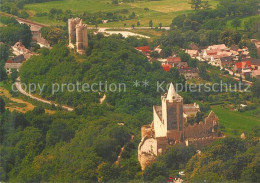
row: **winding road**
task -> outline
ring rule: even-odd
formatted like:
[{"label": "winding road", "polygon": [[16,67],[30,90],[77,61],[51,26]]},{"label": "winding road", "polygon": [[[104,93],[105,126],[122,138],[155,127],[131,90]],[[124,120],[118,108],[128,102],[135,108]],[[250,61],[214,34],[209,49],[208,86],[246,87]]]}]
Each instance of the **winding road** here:
[{"label": "winding road", "polygon": [[[18,91],[24,95],[30,97],[30,98],[38,101],[44,103],[51,105],[60,106],[59,104],[55,103],[56,102],[46,100],[39,97],[34,96],[31,94],[27,92],[23,89],[20,81],[20,77],[19,76],[15,82],[15,85]],[[68,111],[73,111],[74,109],[74,108],[63,105],[64,106],[61,106],[64,109]]]}]

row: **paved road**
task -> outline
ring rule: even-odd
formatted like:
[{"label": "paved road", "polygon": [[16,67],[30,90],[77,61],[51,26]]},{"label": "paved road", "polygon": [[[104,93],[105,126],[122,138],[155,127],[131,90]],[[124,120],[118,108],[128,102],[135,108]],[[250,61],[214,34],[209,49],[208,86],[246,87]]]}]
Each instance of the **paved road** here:
[{"label": "paved road", "polygon": [[[225,68],[225,70],[229,72],[229,76],[230,74],[233,78],[234,79],[237,81],[241,81],[240,80],[240,74],[235,73],[232,71]],[[242,78],[242,82],[243,82],[247,85],[252,86],[253,84],[254,83],[246,80],[245,81],[245,77],[243,76],[241,76]]]},{"label": "paved road", "polygon": [[[237,73],[235,73],[232,71],[226,68],[225,67],[226,72],[227,70],[230,76],[231,75],[234,80],[239,81],[240,81],[240,75],[242,78],[242,82],[246,84],[247,85],[252,86],[253,84],[253,82],[246,80],[244,76]],[[216,67],[220,65],[214,65],[209,62],[207,63],[213,66],[217,66]],[[220,70],[221,70],[224,68],[220,66]]]},{"label": "paved road", "polygon": [[[27,92],[23,89],[21,85],[20,78],[17,78],[16,83],[15,81],[15,85],[18,91],[24,95],[30,97],[30,98],[38,101],[44,103],[51,105],[60,106],[59,104],[55,103],[56,102],[46,100],[39,97],[34,96],[31,94]],[[74,109],[70,107],[64,106],[65,105],[61,106],[64,109],[69,111],[73,111]]]}]

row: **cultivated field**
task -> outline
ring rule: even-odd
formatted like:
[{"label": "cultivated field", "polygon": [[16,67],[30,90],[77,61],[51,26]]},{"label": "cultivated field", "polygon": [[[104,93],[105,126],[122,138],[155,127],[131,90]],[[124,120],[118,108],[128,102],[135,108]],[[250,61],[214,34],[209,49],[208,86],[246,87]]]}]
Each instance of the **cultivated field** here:
[{"label": "cultivated field", "polygon": [[[48,19],[48,17],[35,17],[36,12],[49,12],[53,8],[65,10],[70,10],[74,13],[79,13],[86,12],[93,13],[101,11],[104,12],[113,12],[124,9],[128,9],[130,15],[133,11],[137,14],[137,18],[133,20],[129,20],[121,22],[114,22],[106,24],[106,26],[115,27],[122,27],[125,22],[129,28],[132,24],[136,24],[137,21],[140,21],[142,27],[147,27],[150,20],[153,20],[154,26],[158,26],[160,22],[165,26],[169,26],[173,18],[179,14],[191,11],[191,6],[188,2],[190,0],[173,0],[149,1],[143,1],[132,3],[121,3],[118,5],[113,5],[110,0],[61,0],[59,1],[54,1],[42,3],[38,3],[26,5],[25,8],[30,15],[32,20],[42,23],[47,24],[64,24],[64,23],[53,20]],[[209,0],[209,1],[213,8],[217,5],[218,1],[216,0]],[[145,11],[144,8],[149,8],[149,11]]]}]

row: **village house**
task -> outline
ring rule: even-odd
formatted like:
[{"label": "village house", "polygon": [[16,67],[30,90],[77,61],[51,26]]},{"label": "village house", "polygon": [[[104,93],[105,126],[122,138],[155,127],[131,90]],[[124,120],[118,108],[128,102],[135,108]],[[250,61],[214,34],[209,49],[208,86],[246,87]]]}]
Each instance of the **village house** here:
[{"label": "village house", "polygon": [[160,55],[161,58],[163,54],[161,47],[160,49],[160,45],[159,45],[153,50],[156,52]]},{"label": "village house", "polygon": [[204,120],[204,122],[197,123],[193,125],[186,125],[187,119],[188,114],[196,114],[199,110],[198,104],[192,104],[188,106],[184,107],[187,104],[183,104],[183,98],[176,92],[172,83],[169,88],[168,92],[161,96],[161,106],[153,106],[153,120],[151,124],[142,126],[141,131],[141,135],[142,139],[138,147],[138,159],[141,165],[143,171],[146,167],[146,166],[151,164],[157,157],[165,153],[166,147],[181,143],[187,145],[193,144],[199,147],[202,147],[209,144],[217,139],[222,138],[222,134],[218,130],[219,122],[218,118],[212,110]]},{"label": "village house", "polygon": [[207,50],[216,50],[223,51],[227,49],[226,45],[224,44],[220,44],[218,45],[214,45],[208,46]]},{"label": "village house", "polygon": [[192,104],[184,104],[183,107],[183,113],[185,118],[187,119],[187,117],[196,116],[199,111],[200,113],[200,108],[198,104],[196,103]]},{"label": "village house", "polygon": [[260,70],[253,70],[251,74],[251,77],[258,79],[260,79]]},{"label": "village house", "polygon": [[40,26],[32,25],[31,24],[30,29],[32,33],[32,37],[33,39],[37,39],[37,38],[41,37],[41,32],[40,31],[42,27]]},{"label": "village house", "polygon": [[108,20],[102,20],[102,24],[104,24],[108,23]]},{"label": "village house", "polygon": [[27,59],[23,56],[25,55],[19,55],[8,59],[8,62],[10,60],[14,62],[15,63],[21,63]]},{"label": "village house", "polygon": [[172,65],[173,68],[176,64],[177,64],[181,62],[181,58],[179,57],[168,57],[167,60],[167,64]]},{"label": "village house", "polygon": [[27,60],[32,56],[37,54],[33,52],[32,52],[24,46],[21,42],[18,42],[13,45],[15,46],[12,46],[13,53],[12,51],[12,53],[17,56],[22,55],[23,55],[26,60]]},{"label": "village house", "polygon": [[185,50],[185,53],[189,54],[191,57],[192,58],[197,58],[199,55],[199,51],[197,50],[187,50],[189,49]]},{"label": "village house", "polygon": [[41,37],[39,37],[35,40],[36,42],[36,43],[40,45],[41,49],[43,47],[50,49],[52,48],[48,41],[45,39]]},{"label": "village house", "polygon": [[233,68],[234,72],[245,75],[246,74],[247,74],[251,73],[252,69],[251,66],[251,62],[249,61],[241,61],[243,62],[239,62],[235,63],[235,66]]},{"label": "village house", "polygon": [[240,52],[240,56],[242,59],[245,58],[250,58],[250,52],[246,49],[240,49],[239,52]]},{"label": "village house", "polygon": [[145,55],[145,56],[149,56],[151,52],[150,46],[143,46],[141,47],[136,47],[135,49],[139,51]]},{"label": "village house", "polygon": [[6,72],[8,75],[12,73],[12,70],[15,70],[19,72],[19,70],[22,64],[25,60],[25,59],[24,55],[18,55],[20,56],[16,56],[7,60],[7,62],[6,62],[4,67],[6,71]]},{"label": "village house", "polygon": [[260,68],[260,59],[252,58],[245,58],[241,60],[244,61],[250,61],[252,69],[257,70],[259,70]]},{"label": "village house", "polygon": [[169,72],[167,71],[171,71],[169,70],[173,67],[169,64],[161,64],[162,67],[164,71]]},{"label": "village house", "polygon": [[8,75],[12,73],[12,70],[15,70],[19,72],[20,66],[21,68],[22,63],[16,63],[10,60],[8,61],[7,61],[4,67],[6,71],[6,72]]},{"label": "village house", "polygon": [[13,54],[17,56],[23,54],[24,55],[32,52],[24,46],[21,42],[18,42],[13,45],[15,46],[12,46]]},{"label": "village house", "polygon": [[187,62],[181,62],[177,64],[176,63],[175,68],[180,69],[188,69],[189,67]]},{"label": "village house", "polygon": [[210,61],[210,62],[214,61],[213,56],[216,55],[217,55],[218,51],[216,50],[203,50],[202,55],[202,56],[206,61]]},{"label": "village house", "polygon": [[233,57],[232,56],[229,56],[225,57],[221,57],[219,60],[219,65],[223,68],[229,68],[233,67],[234,63]]},{"label": "village house", "polygon": [[183,68],[178,69],[179,73],[185,77],[185,79],[195,79],[193,78],[198,79],[199,77],[199,72],[198,68],[191,68],[187,67],[189,68],[185,68],[181,69]]}]

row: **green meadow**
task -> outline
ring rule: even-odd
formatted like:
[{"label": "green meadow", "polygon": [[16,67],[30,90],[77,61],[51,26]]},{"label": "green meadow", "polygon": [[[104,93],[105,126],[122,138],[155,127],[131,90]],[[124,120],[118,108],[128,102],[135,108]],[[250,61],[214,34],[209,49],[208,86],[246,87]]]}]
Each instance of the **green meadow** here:
[{"label": "green meadow", "polygon": [[225,127],[224,129],[220,129],[227,135],[236,135],[234,136],[240,135],[244,132],[248,132],[252,130],[255,127],[260,125],[260,108],[253,110],[244,112],[232,111],[228,109],[224,108],[220,106],[215,106],[211,108],[216,114],[219,118],[220,125]]},{"label": "green meadow", "polygon": [[[65,10],[70,10],[74,13],[82,13],[84,12],[95,13],[100,11],[105,12],[113,12],[124,9],[128,9],[129,13],[136,12],[137,18],[133,20],[129,20],[121,22],[114,22],[106,24],[106,26],[111,27],[122,27],[126,23],[128,27],[140,21],[142,27],[147,27],[150,20],[153,20],[154,26],[158,26],[160,22],[165,26],[169,26],[173,18],[178,15],[182,13],[186,13],[192,10],[188,0],[173,0],[149,1],[140,1],[132,3],[121,3],[118,5],[113,5],[111,0],[110,1],[106,0],[62,0],[58,1],[53,1],[42,3],[26,4],[25,9],[29,14],[31,19],[38,22],[50,25],[53,24],[65,24],[61,22],[56,22],[55,20],[51,20],[47,17],[35,17],[36,12],[49,12],[53,8]],[[217,0],[208,0],[212,8],[216,7],[218,2]],[[149,8],[149,11],[145,11],[144,8]]]}]

